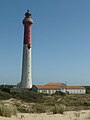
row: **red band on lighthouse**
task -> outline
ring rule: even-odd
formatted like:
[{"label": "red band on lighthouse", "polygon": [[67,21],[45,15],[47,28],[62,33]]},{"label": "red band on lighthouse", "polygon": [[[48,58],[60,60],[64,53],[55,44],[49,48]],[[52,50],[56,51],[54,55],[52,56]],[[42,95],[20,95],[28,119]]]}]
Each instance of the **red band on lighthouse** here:
[{"label": "red band on lighthouse", "polygon": [[26,24],[24,27],[24,44],[31,44],[31,40],[30,36],[31,32],[30,29],[31,31],[30,27],[31,26]]},{"label": "red band on lighthouse", "polygon": [[33,23],[33,22],[30,16],[32,15],[27,12],[25,15],[26,16],[23,21],[24,27],[24,44],[26,44],[30,46],[31,48],[31,26]]}]

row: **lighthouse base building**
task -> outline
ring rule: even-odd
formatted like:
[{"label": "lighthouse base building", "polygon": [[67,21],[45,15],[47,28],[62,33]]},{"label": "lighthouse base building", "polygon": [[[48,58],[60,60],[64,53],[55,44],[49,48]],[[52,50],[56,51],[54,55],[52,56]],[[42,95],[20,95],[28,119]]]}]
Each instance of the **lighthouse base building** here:
[{"label": "lighthouse base building", "polygon": [[53,83],[49,83],[45,85],[39,85],[37,86],[37,90],[39,93],[43,93],[52,94],[56,92],[60,91],[64,93],[73,94],[85,94],[86,92],[86,88],[82,86],[68,86],[63,83],[55,83],[51,82]]}]

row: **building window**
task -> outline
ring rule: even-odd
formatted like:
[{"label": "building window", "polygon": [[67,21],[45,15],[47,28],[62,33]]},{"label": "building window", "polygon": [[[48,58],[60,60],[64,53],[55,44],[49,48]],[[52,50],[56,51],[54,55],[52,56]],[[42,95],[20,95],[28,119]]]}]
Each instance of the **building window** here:
[{"label": "building window", "polygon": [[46,93],[46,90],[42,90],[43,93]]},{"label": "building window", "polygon": [[48,93],[51,94],[51,90],[48,90]]},{"label": "building window", "polygon": [[52,95],[54,92],[54,90],[52,90]]}]

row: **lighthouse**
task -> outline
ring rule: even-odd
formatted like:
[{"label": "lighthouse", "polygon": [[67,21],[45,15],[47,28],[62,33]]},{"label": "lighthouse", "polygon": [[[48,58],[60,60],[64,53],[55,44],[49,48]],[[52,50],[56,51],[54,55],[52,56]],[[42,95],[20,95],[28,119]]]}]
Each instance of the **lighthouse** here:
[{"label": "lighthouse", "polygon": [[31,32],[32,29],[31,29],[33,22],[32,18],[31,17],[31,13],[30,15],[29,10],[27,10],[26,14],[25,12],[25,17],[22,22],[24,26],[24,35],[23,50],[23,56],[22,65],[22,69],[21,84],[21,88],[32,88],[32,69],[31,66],[32,68],[31,64],[32,66],[31,61],[31,50],[32,46],[31,35],[32,30]]}]

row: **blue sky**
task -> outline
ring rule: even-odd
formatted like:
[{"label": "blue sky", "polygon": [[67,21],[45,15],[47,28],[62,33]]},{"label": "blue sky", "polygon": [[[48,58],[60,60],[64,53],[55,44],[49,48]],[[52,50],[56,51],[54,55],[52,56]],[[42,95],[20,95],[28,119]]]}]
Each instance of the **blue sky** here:
[{"label": "blue sky", "polygon": [[32,68],[33,80],[33,84],[44,84],[50,82],[65,82],[69,85],[90,85],[90,0],[14,0],[16,1],[8,0],[1,0],[0,3],[0,43],[1,41],[0,48],[0,84],[15,84],[21,81],[22,60],[23,40],[23,26],[22,21],[24,17],[24,14],[28,8],[31,12],[34,23],[32,27]]}]

